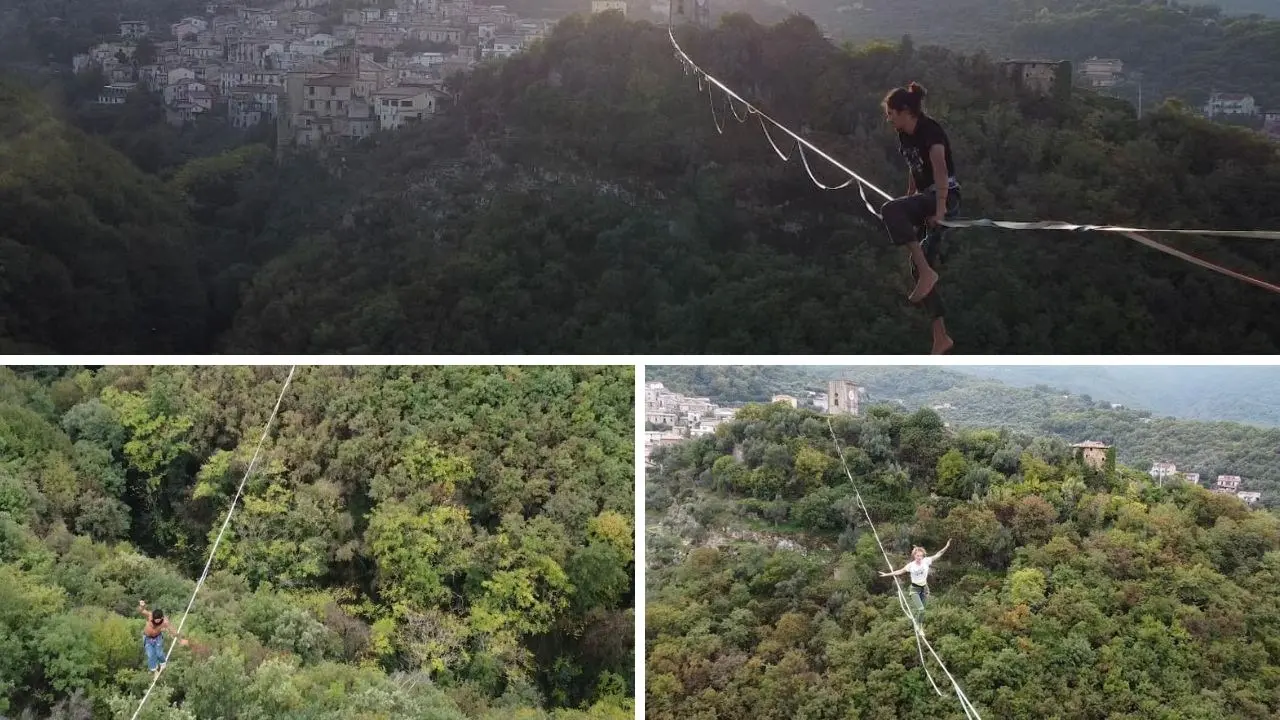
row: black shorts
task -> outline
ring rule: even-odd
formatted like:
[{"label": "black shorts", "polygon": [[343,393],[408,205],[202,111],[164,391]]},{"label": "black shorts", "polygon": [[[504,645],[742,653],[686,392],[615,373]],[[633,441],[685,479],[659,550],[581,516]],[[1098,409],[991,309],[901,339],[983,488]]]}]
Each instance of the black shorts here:
[{"label": "black shorts", "polygon": [[[904,245],[914,241],[918,242],[923,240],[928,229],[926,223],[927,218],[933,216],[937,209],[937,196],[935,191],[931,190],[912,195],[901,197],[886,203],[881,209],[882,220],[893,244]],[[947,218],[954,217],[959,211],[961,199],[959,189],[951,189],[947,196]]]}]

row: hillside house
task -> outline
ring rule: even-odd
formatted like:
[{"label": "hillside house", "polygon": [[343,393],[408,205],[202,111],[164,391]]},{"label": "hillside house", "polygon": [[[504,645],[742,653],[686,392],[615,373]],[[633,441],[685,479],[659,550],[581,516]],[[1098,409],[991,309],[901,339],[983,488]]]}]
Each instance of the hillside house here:
[{"label": "hillside house", "polygon": [[219,60],[214,60],[210,61],[205,61],[194,68],[197,80],[213,88],[217,88],[220,84],[223,70],[227,64]]},{"label": "hillside house", "polygon": [[1259,113],[1253,96],[1247,94],[1233,93],[1213,93],[1203,109],[1206,117],[1231,116],[1254,116]]},{"label": "hillside house", "polygon": [[1222,490],[1233,494],[1239,491],[1242,480],[1240,476],[1230,475],[1218,475],[1214,490]]},{"label": "hillside house", "polygon": [[1201,480],[1199,473],[1186,473],[1182,473],[1184,480],[1188,483],[1195,484],[1199,484]]},{"label": "hillside house", "polygon": [[454,27],[441,25],[430,25],[418,29],[417,35],[417,39],[438,43],[448,43],[456,45],[462,41],[462,30]]},{"label": "hillside house", "polygon": [[231,125],[238,128],[251,127],[275,117],[278,111],[278,100],[283,91],[280,87],[270,86],[241,85],[228,94],[228,118]]},{"label": "hillside house", "polygon": [[380,120],[380,129],[385,130],[399,129],[406,121],[419,121],[434,114],[436,110],[436,95],[434,90],[424,86],[403,85],[381,89],[371,95]]},{"label": "hillside house", "polygon": [[408,38],[408,32],[395,24],[383,22],[365,24],[356,31],[356,44],[361,47],[373,47],[385,49],[393,49]]},{"label": "hillside house", "polygon": [[1113,87],[1121,82],[1123,71],[1123,62],[1118,59],[1108,59],[1092,57],[1082,63],[1080,73],[1082,77],[1089,86],[1097,88]]},{"label": "hillside house", "polygon": [[627,4],[626,0],[592,0],[591,5],[591,10],[592,14],[596,14],[614,10],[621,12],[625,17],[627,13]]},{"label": "hillside house", "polygon": [[662,447],[678,444],[684,440],[682,436],[676,433],[664,432],[646,432],[646,441],[644,447],[644,460],[647,465],[652,465],[651,458],[652,454],[658,449]]},{"label": "hillside house", "polygon": [[245,32],[243,24],[238,18],[230,17],[218,17],[213,20],[211,27],[210,34],[214,43],[220,44],[240,38]]},{"label": "hillside house", "polygon": [[210,60],[222,58],[224,54],[223,47],[216,45],[203,45],[198,44],[185,46],[181,50],[182,56],[196,60]]},{"label": "hillside house", "polygon": [[1251,506],[1257,504],[1261,498],[1261,492],[1256,492],[1242,491],[1237,493],[1237,496],[1247,504]]},{"label": "hillside house", "polygon": [[163,65],[157,64],[142,65],[138,67],[138,81],[142,84],[150,91],[158,91],[167,83],[167,77]]},{"label": "hillside house", "polygon": [[243,64],[223,66],[217,85],[224,94],[242,85],[283,87],[285,73],[279,70],[265,69]]},{"label": "hillside house", "polygon": [[204,114],[211,111],[215,95],[206,89],[201,90],[193,90],[188,93],[188,101],[193,107],[193,111],[199,114]]},{"label": "hillside house", "polygon": [[99,95],[97,102],[103,105],[123,105],[126,101],[128,95],[136,87],[136,83],[128,82],[117,82],[105,86]]},{"label": "hillside house", "polygon": [[324,33],[317,33],[306,38],[300,42],[295,42],[290,45],[290,49],[298,53],[318,57],[338,46],[339,42],[333,35]]},{"label": "hillside house", "polygon": [[138,20],[127,20],[119,22],[119,32],[121,37],[127,39],[139,39],[145,36],[149,33],[149,26],[146,21]]},{"label": "hillside house", "polygon": [[300,110],[318,117],[347,116],[347,107],[353,96],[353,79],[345,74],[328,74],[305,79],[303,83],[303,95]]},{"label": "hillside house", "polygon": [[165,84],[171,85],[181,80],[195,80],[196,78],[194,70],[184,67],[177,67],[168,71]]},{"label": "hillside house", "polygon": [[119,57],[123,56],[127,59],[132,58],[134,51],[133,46],[127,46],[120,43],[102,43],[91,48],[89,54],[93,62],[100,65],[112,62],[119,62]]},{"label": "hillside house", "polygon": [[104,66],[106,77],[111,83],[126,83],[136,81],[134,68],[130,65],[116,63],[108,66]]},{"label": "hillside house", "polygon": [[1081,458],[1085,465],[1095,470],[1105,470],[1108,464],[1108,457],[1112,446],[1096,441],[1085,441],[1071,445],[1076,451],[1077,457]]},{"label": "hillside house", "polygon": [[345,136],[350,139],[358,141],[371,135],[378,131],[381,118],[372,112],[370,107],[366,100],[357,97],[352,103],[349,109],[347,127]]},{"label": "hillside house", "polygon": [[196,17],[187,17],[171,25],[171,32],[173,37],[178,40],[182,40],[191,35],[198,35],[208,30],[208,24],[204,19]]},{"label": "hillside house", "polygon": [[1041,95],[1051,95],[1059,89],[1060,78],[1065,76],[1069,91],[1071,72],[1071,64],[1064,60],[1005,60],[1005,73],[1016,87]]},{"label": "hillside house", "polygon": [[1153,464],[1148,473],[1157,484],[1162,485],[1167,481],[1173,478],[1177,473],[1176,465],[1172,463],[1158,463]]},{"label": "hillside house", "polygon": [[677,420],[677,416],[675,412],[660,410],[646,410],[646,423],[654,425],[662,426],[675,427]]},{"label": "hillside house", "polygon": [[196,80],[183,78],[167,86],[163,90],[164,101],[166,105],[175,105],[179,103],[192,103],[192,93],[202,93],[208,91],[208,86]]},{"label": "hillside house", "polygon": [[300,11],[295,13],[289,22],[289,30],[291,34],[299,37],[306,38],[316,34],[319,32],[323,19],[319,14],[309,11]]},{"label": "hillside house", "polygon": [[395,72],[399,84],[410,85],[438,85],[441,79],[437,71],[423,66],[415,66],[403,67]]}]

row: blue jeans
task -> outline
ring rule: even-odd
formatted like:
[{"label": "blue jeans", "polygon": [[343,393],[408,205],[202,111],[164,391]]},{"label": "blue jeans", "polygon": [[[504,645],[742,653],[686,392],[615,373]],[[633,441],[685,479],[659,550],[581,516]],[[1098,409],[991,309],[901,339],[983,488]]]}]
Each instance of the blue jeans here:
[{"label": "blue jeans", "polygon": [[165,658],[163,635],[152,638],[144,636],[144,649],[148,664],[149,670],[153,671],[157,670],[160,664],[164,662],[164,656]]},{"label": "blue jeans", "polygon": [[912,583],[910,587],[910,591],[916,598],[919,605],[918,613],[922,615],[924,610],[929,591],[928,586],[919,586]]}]

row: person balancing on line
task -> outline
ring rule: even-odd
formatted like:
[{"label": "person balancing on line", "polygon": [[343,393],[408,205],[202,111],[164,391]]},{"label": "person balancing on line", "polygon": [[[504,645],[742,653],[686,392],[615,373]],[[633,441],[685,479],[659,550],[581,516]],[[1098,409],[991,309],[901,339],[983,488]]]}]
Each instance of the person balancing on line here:
[{"label": "person balancing on line", "polygon": [[949,547],[951,540],[949,539],[943,548],[933,556],[926,556],[924,548],[919,546],[914,547],[912,551],[913,559],[902,568],[892,572],[881,572],[880,577],[896,576],[909,572],[911,577],[911,590],[919,604],[919,611],[922,615],[929,592],[927,579],[931,564],[937,559],[942,556]]},{"label": "person balancing on line", "polygon": [[[139,600],[138,611],[148,620],[143,630],[144,650],[150,671],[154,674],[165,668],[164,631],[172,629],[171,625],[161,609],[148,610],[144,600]],[[187,640],[183,639],[180,644],[187,645]]]},{"label": "person balancing on line", "polygon": [[936,268],[943,220],[959,212],[960,194],[950,142],[942,126],[923,112],[922,103],[926,93],[918,83],[912,82],[906,88],[900,87],[889,92],[883,102],[886,119],[897,132],[901,151],[909,170],[908,188],[905,196],[887,202],[881,209],[882,220],[893,243],[907,247],[912,265],[912,275],[916,283],[908,298],[911,303],[924,305],[932,316],[932,354],[944,354],[955,345],[945,328],[943,303],[935,287],[940,278]]}]

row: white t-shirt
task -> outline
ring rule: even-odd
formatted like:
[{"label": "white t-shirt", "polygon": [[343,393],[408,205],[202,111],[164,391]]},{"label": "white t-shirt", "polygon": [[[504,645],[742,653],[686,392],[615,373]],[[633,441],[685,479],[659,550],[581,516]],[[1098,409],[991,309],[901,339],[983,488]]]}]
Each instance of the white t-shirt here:
[{"label": "white t-shirt", "polygon": [[932,557],[926,555],[921,561],[912,560],[908,565],[912,584],[917,585],[926,585],[928,573],[932,562]]}]

